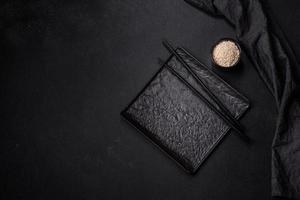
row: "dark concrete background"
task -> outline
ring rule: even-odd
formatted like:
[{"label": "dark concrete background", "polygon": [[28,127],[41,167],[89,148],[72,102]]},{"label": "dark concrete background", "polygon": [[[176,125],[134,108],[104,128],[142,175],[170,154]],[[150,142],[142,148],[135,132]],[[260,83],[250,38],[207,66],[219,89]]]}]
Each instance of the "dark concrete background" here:
[{"label": "dark concrete background", "polygon": [[[167,59],[168,54],[161,44],[163,37],[188,49],[202,61],[210,66],[209,53],[212,44],[221,37],[234,37],[232,28],[222,19],[214,19],[188,5],[181,0],[116,0],[112,1],[90,0],[58,1],[7,0],[0,4],[0,61],[1,65],[0,84],[1,99],[0,158],[0,199],[7,199],[133,199],[157,199],[222,200],[226,199],[261,200],[270,199],[270,164],[272,139],[275,128],[276,113],[274,101],[251,64],[244,55],[242,59],[243,65],[239,70],[232,72],[216,72],[251,100],[252,108],[241,121],[246,128],[248,135],[255,140],[253,146],[247,146],[233,134],[229,134],[195,176],[188,175],[135,130],[122,120],[119,113],[129,102],[160,67],[157,63],[157,58]],[[300,5],[297,0],[291,1],[271,0],[269,5],[296,52],[300,56]]]}]

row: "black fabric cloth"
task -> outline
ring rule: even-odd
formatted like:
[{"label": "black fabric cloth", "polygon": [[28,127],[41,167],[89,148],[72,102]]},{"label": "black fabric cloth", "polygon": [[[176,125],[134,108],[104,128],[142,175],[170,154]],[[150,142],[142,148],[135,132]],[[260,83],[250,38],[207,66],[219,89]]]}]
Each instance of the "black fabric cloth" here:
[{"label": "black fabric cloth", "polygon": [[291,49],[287,43],[279,29],[269,16],[271,15],[265,12],[265,8],[259,0],[185,0],[190,4],[212,15],[224,17],[228,22],[234,26],[238,40],[240,41],[244,50],[252,61],[261,77],[274,97],[278,110],[277,126],[272,147],[272,196],[278,196],[293,199],[300,199],[300,112],[299,89],[299,75],[296,74],[296,69],[299,69],[299,65]]}]

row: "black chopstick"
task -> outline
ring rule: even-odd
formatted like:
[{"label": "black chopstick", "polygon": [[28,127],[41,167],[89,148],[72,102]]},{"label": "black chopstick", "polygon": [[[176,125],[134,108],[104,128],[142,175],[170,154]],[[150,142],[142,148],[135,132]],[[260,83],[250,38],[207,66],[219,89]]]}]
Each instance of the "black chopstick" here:
[{"label": "black chopstick", "polygon": [[173,54],[176,56],[176,57],[180,62],[196,80],[198,84],[202,85],[201,86],[204,90],[209,96],[218,106],[220,109],[225,115],[235,126],[241,130],[243,129],[241,125],[240,124],[231,113],[223,104],[210,90],[206,85],[198,76],[190,67],[186,62],[176,51],[172,46],[166,39],[165,41],[164,39],[163,44],[166,48],[168,50]]},{"label": "black chopstick", "polygon": [[171,67],[167,64],[165,65],[169,71],[181,81],[193,92],[212,110],[217,113],[218,116],[223,120],[232,128],[237,132],[239,133],[238,135],[249,144],[250,140],[248,136],[246,135],[229,120],[225,117],[223,113],[221,112],[209,101],[196,89],[188,82],[178,73]]}]

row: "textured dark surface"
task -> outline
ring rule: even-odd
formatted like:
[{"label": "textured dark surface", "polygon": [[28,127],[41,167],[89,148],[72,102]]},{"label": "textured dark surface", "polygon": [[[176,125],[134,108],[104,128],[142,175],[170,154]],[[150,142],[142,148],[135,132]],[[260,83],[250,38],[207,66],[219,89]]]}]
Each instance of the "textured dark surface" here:
[{"label": "textured dark surface", "polygon": [[[177,44],[184,46],[209,66],[209,49],[220,37],[235,37],[232,28],[224,21],[214,19],[196,10],[180,0],[116,0],[112,1],[80,0],[65,1],[57,0],[2,0],[0,7],[0,41],[1,49],[0,60],[1,64],[0,83],[1,100],[0,153],[0,199],[89,199],[119,199],[230,200],[270,200],[270,172],[271,144],[275,128],[276,108],[275,103],[246,56],[242,57],[243,66],[237,70],[230,73],[215,71],[223,78],[251,100],[251,108],[241,120],[249,136],[255,140],[252,146],[248,147],[234,134],[229,133],[222,143],[222,148],[217,148],[195,176],[189,176],[170,161],[120,118],[119,113],[154,74],[158,70],[157,57],[167,59],[168,53],[161,45],[162,38],[167,38]],[[300,57],[300,0],[271,0],[271,7],[293,46]]]},{"label": "textured dark surface", "polygon": [[[191,90],[164,66],[146,86],[146,87],[122,114],[134,125],[155,143],[163,149],[189,172],[194,173],[225,135],[228,131],[231,128]],[[179,49],[178,53],[212,92],[216,95],[235,118],[239,118],[249,107],[248,100],[213,73],[183,50]],[[192,76],[174,56],[165,64],[173,68],[173,69],[211,102],[214,103]]]}]

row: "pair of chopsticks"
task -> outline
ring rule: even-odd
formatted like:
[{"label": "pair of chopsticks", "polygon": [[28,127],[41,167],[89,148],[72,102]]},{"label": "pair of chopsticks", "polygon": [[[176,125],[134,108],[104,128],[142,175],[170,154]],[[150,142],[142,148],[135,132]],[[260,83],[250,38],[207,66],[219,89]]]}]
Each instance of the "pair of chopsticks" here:
[{"label": "pair of chopsticks", "polygon": [[163,40],[163,44],[169,52],[175,55],[175,56],[185,68],[193,77],[196,81],[203,89],[213,101],[217,104],[218,108],[217,108],[208,100],[196,89],[178,73],[171,67],[168,65],[165,66],[170,70],[170,72],[174,75],[188,87],[212,110],[227,124],[234,130],[235,130],[242,139],[248,143],[250,142],[250,138],[244,133],[241,125],[240,124],[231,113],[223,104],[210,90],[206,85],[191,68],[186,62],[177,52],[167,40]]}]

